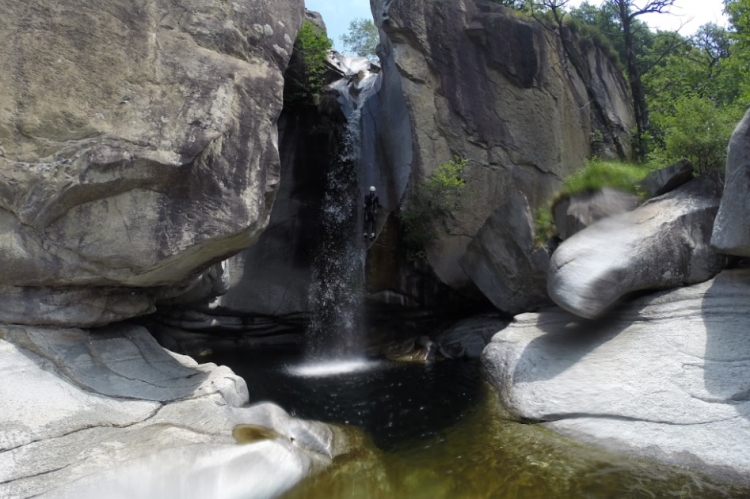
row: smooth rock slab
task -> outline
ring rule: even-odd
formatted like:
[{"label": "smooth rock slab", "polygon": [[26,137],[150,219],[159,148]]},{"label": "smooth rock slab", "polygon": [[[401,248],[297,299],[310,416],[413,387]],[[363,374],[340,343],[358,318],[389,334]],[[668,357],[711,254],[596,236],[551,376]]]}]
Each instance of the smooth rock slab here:
[{"label": "smooth rock slab", "polygon": [[742,256],[750,256],[750,109],[748,111],[733,133],[729,142],[726,166],[726,181],[719,211],[716,217],[711,243],[717,251],[728,254]]},{"label": "smooth rock slab", "polygon": [[483,353],[484,368],[507,408],[517,417],[543,422],[550,428],[583,440],[672,462],[710,468],[747,481],[750,474],[750,338],[747,332],[750,318],[750,270],[724,271],[711,281],[638,299],[622,307],[605,319],[587,322],[559,308],[546,309],[543,313],[518,315],[511,325],[497,334]]},{"label": "smooth rock slab", "polygon": [[[84,497],[249,498],[278,496],[310,473],[325,466],[336,453],[333,429],[321,423],[296,420],[271,403],[247,408],[248,394],[246,383],[227,368],[212,364],[198,365],[192,359],[166,351],[160,347],[145,329],[134,326],[119,326],[96,331],[2,326],[0,330],[0,497]],[[231,433],[238,423],[268,427],[273,438],[248,445],[237,445]]]},{"label": "smooth rock slab", "polygon": [[725,266],[726,258],[716,253],[709,247],[714,218],[718,209],[722,184],[721,176],[714,173],[704,175],[676,190],[650,201],[633,211],[604,219],[586,228],[561,244],[551,258],[547,283],[547,290],[551,299],[561,307],[581,317],[597,318],[627,293],[640,290],[669,288],[706,281],[718,273]]}]

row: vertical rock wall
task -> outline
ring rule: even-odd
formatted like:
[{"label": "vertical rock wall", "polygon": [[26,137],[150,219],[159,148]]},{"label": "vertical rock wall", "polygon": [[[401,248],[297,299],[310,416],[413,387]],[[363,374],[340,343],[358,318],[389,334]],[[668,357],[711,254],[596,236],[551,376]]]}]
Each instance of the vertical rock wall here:
[{"label": "vertical rock wall", "polygon": [[[590,136],[600,118],[592,105],[592,95],[623,144],[634,121],[621,73],[598,51],[582,52],[585,64],[583,78],[573,68],[556,34],[511,10],[480,0],[371,0],[375,21],[380,30],[384,88],[393,93],[399,88],[402,95],[388,98],[393,106],[403,99],[408,112],[388,115],[394,120],[382,119],[375,132],[384,158],[394,157],[398,160],[379,162],[385,178],[402,179],[407,176],[412,187],[456,155],[469,159],[464,178],[468,184],[459,208],[438,224],[439,238],[427,247],[427,260],[441,282],[469,297],[476,288],[459,264],[469,244],[493,211],[512,193],[523,192],[533,209],[547,201],[561,184],[561,179],[581,167],[591,151]],[[410,294],[399,282],[392,281],[370,291]],[[386,206],[390,211],[409,204],[408,194]],[[390,129],[408,129],[409,133],[391,134]],[[395,274],[410,273],[406,267]]]}]

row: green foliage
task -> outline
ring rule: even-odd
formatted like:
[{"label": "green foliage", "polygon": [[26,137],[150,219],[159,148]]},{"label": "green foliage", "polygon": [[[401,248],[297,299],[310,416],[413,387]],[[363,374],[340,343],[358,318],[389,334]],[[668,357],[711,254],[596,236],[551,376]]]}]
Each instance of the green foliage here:
[{"label": "green foliage", "polygon": [[650,171],[648,167],[632,164],[613,161],[604,161],[594,158],[586,162],[585,167],[564,179],[564,187],[560,194],[569,194],[609,187],[639,195],[638,184]]},{"label": "green foliage", "polygon": [[547,205],[538,207],[534,212],[535,239],[533,247],[538,248],[551,238],[557,235],[557,229],[552,216],[551,205],[547,203]]},{"label": "green foliage", "polygon": [[[535,231],[535,247],[540,247],[550,238],[556,235],[557,231],[552,214],[552,209],[555,201],[563,196],[609,187],[641,196],[644,196],[639,187],[640,181],[651,171],[649,166],[639,165],[614,161],[604,161],[594,158],[587,161],[582,169],[564,179],[562,188],[551,202],[539,207],[534,211]],[[658,165],[659,168],[669,165]]]},{"label": "green foliage", "polygon": [[729,139],[737,123],[741,119],[742,110],[735,106],[719,108],[706,98],[690,97],[675,104],[673,112],[653,116],[663,133],[663,145],[650,155],[650,162],[655,165],[667,165],[684,158],[691,161],[700,174],[711,170],[723,168],[726,160],[726,151]]},{"label": "green foliage", "polygon": [[376,49],[379,42],[379,37],[378,30],[371,19],[358,18],[351,21],[349,27],[349,32],[341,36],[342,41],[345,49],[354,53],[359,56],[368,58],[372,60],[376,60]]},{"label": "green foliage", "polygon": [[291,68],[294,74],[292,78],[296,87],[294,91],[286,95],[287,100],[293,103],[305,102],[310,103],[315,101],[325,83],[325,77],[326,69],[325,62],[332,47],[332,41],[327,38],[325,31],[306,19],[297,35],[294,47],[297,57]]},{"label": "green foliage", "polygon": [[403,240],[411,259],[424,256],[424,246],[436,237],[435,221],[449,212],[456,209],[466,183],[462,176],[467,161],[455,155],[454,159],[439,166],[436,171],[421,184],[414,191],[408,208],[401,210],[399,217],[403,230]]}]

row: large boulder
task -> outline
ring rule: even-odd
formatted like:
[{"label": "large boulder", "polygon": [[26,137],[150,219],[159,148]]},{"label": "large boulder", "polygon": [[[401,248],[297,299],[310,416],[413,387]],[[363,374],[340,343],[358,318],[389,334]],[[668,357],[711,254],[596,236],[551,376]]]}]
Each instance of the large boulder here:
[{"label": "large boulder", "polygon": [[[500,204],[515,192],[525,195],[532,210],[546,203],[559,189],[562,179],[580,167],[591,152],[590,135],[604,120],[612,126],[602,132],[611,145],[614,136],[622,144],[634,122],[627,87],[619,71],[598,48],[582,49],[580,74],[569,61],[559,37],[539,23],[502,6],[482,0],[372,0],[372,11],[381,39],[382,80],[376,108],[370,114],[375,124],[374,148],[381,161],[368,162],[366,174],[388,186],[390,209],[409,206],[407,185],[417,185],[457,154],[469,161],[462,175],[467,185],[458,208],[436,222],[438,237],[427,247],[426,259],[440,281],[462,296],[469,296],[476,291],[475,283],[460,264],[472,242]],[[406,279],[395,279],[381,283],[380,289],[410,295],[402,284]],[[386,268],[381,274],[408,275],[408,268],[393,272]]]},{"label": "large boulder", "polygon": [[637,196],[619,191],[611,188],[606,187],[597,190],[578,193],[562,197],[552,206],[552,215],[560,238],[564,240],[599,220],[615,215],[633,210],[638,206],[639,200]]},{"label": "large boulder", "polygon": [[750,194],[750,139],[750,109],[735,130],[730,139],[726,164],[726,181],[719,211],[715,221],[711,244],[718,251],[722,253],[741,256],[750,256]]},{"label": "large boulder", "polygon": [[746,270],[724,271],[711,281],[639,298],[599,321],[585,321],[555,306],[540,313],[518,315],[511,325],[496,335],[483,354],[483,366],[505,405],[514,415],[524,420],[541,422],[548,428],[582,440],[680,464],[711,468],[712,472],[729,474],[747,482],[750,475],[750,400],[747,381],[750,377],[750,337],[747,333],[747,319],[750,314],[750,272]]},{"label": "large boulder", "polygon": [[725,266],[726,258],[710,249],[710,237],[721,194],[722,180],[719,174],[707,174],[674,191],[650,201],[633,211],[599,221],[562,243],[554,253],[550,263],[547,288],[550,298],[563,308],[581,317],[594,318],[601,315],[623,296],[633,291],[669,288],[706,281],[715,275]]},{"label": "large boulder", "polygon": [[694,178],[694,168],[692,164],[689,160],[683,159],[668,167],[649,172],[641,182],[640,187],[648,197],[656,197],[671,191],[690,181]]},{"label": "large boulder", "polygon": [[526,197],[519,193],[513,193],[491,215],[468,247],[461,261],[462,268],[484,294],[500,310],[511,315],[536,310],[542,306],[551,304],[546,291],[547,270],[549,263],[549,252],[544,248],[535,248],[534,223]]},{"label": "large boulder", "polygon": [[[190,358],[168,352],[159,346],[144,328],[133,326],[113,326],[93,332],[83,330],[0,326],[0,465],[0,497],[178,497],[185,498],[224,497],[277,497],[311,472],[326,465],[338,450],[332,429],[325,424],[296,420],[271,404],[248,407],[247,384],[228,369],[211,364],[199,365]],[[240,424],[257,426],[265,439],[249,445],[238,445],[233,433]]]},{"label": "large boulder", "polygon": [[[0,285],[41,288],[60,287],[141,288],[132,292],[148,297],[154,288],[184,284],[210,265],[251,245],[266,226],[279,181],[279,159],[276,121],[282,108],[283,76],[304,11],[302,0],[282,0],[259,7],[245,3],[193,0],[176,4],[167,0],[98,0],[91,2],[64,0],[54,2],[1,0],[0,67],[13,69],[0,72],[0,241]],[[143,314],[151,307],[140,305],[119,316]],[[73,292],[67,304],[71,318],[79,301]],[[57,292],[53,298],[59,306],[66,294]]]}]

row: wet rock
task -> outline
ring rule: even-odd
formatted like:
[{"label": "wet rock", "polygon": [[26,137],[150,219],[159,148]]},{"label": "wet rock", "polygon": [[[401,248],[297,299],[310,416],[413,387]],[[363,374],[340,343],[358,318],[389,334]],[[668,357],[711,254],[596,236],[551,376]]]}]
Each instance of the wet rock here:
[{"label": "wet rock", "polygon": [[690,181],[694,178],[694,167],[688,160],[684,159],[668,167],[651,172],[645,177],[640,186],[648,197],[656,197],[671,191]]},{"label": "wet rock", "polygon": [[713,252],[709,244],[714,219],[718,209],[722,184],[721,176],[717,174],[706,174],[674,191],[646,203],[636,210],[599,221],[562,243],[554,253],[550,262],[547,288],[550,298],[563,308],[583,318],[597,318],[627,293],[640,290],[669,288],[706,281],[718,273],[725,265],[726,258]]},{"label": "wet rock", "polygon": [[568,195],[558,200],[552,207],[552,213],[559,237],[564,240],[599,220],[615,215],[633,210],[638,206],[639,200],[637,196],[629,194],[607,187],[589,192],[583,192],[572,195]]},{"label": "wet rock", "polygon": [[[200,365],[189,358],[163,350],[143,328],[132,326],[112,326],[94,331],[0,325],[0,460],[0,496],[5,497],[237,497],[275,497],[286,491],[313,470],[323,468],[335,453],[332,430],[325,424],[295,420],[272,404],[247,407],[248,391],[244,381],[227,368],[209,364]],[[249,445],[236,445],[232,430],[240,424],[262,425],[280,436]]]},{"label": "wet rock", "polygon": [[726,165],[726,181],[720,207],[715,223],[711,243],[716,251],[727,254],[741,256],[750,256],[750,194],[750,138],[750,109],[735,130],[730,140]]},{"label": "wet rock", "polygon": [[450,358],[478,358],[486,346],[494,335],[508,325],[509,320],[494,316],[478,316],[460,321],[438,335],[435,340],[440,346],[443,353]]},{"label": "wet rock", "polygon": [[747,381],[750,377],[750,335],[746,334],[746,319],[750,311],[750,273],[746,270],[723,271],[711,281],[639,298],[613,311],[605,320],[585,321],[557,307],[535,314],[524,314],[495,336],[483,354],[483,367],[506,407],[517,417],[540,422],[546,427],[584,441],[674,463],[706,469],[714,475],[726,475],[746,481],[750,471],[750,454],[746,451],[750,437],[750,403]]},{"label": "wet rock", "polygon": [[[283,77],[305,8],[300,0],[281,0],[257,8],[235,3],[189,0],[179,5],[165,0],[147,0],[136,5],[126,0],[100,0],[89,10],[72,0],[48,3],[2,0],[0,33],[17,43],[0,45],[0,66],[15,70],[0,72],[0,149],[0,247],[1,285],[42,288],[59,287],[102,287],[107,295],[113,287],[152,288],[184,285],[214,262],[222,260],[251,245],[266,226],[279,181],[279,158],[276,122],[282,107]],[[76,301],[66,303],[71,318],[85,314],[86,306],[74,313]],[[133,316],[144,312],[149,307],[132,307]]]},{"label": "wet rock", "polygon": [[529,205],[525,197],[518,192],[508,196],[504,203],[495,210],[475,236],[461,260],[461,267],[483,293],[498,309],[511,315],[535,310],[542,306],[551,304],[546,291],[547,270],[549,263],[549,254],[545,248],[534,249],[534,225]]}]

